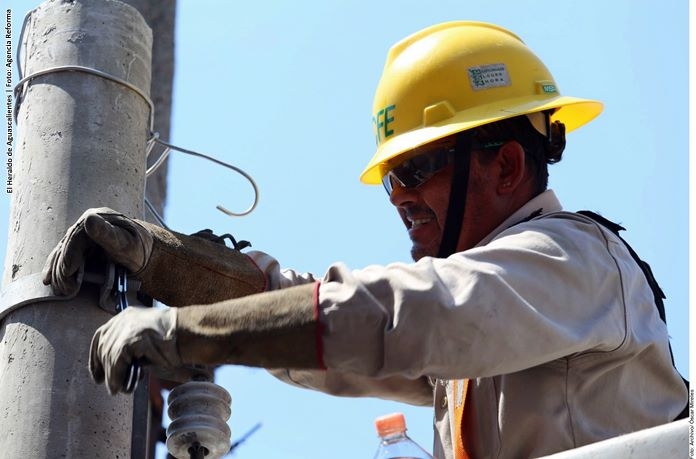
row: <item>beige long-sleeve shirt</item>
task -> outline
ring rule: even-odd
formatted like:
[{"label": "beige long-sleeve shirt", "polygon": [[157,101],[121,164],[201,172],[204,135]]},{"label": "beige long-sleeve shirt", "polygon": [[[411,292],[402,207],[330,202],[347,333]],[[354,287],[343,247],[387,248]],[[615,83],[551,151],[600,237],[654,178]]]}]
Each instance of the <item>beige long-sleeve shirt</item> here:
[{"label": "beige long-sleeve shirt", "polygon": [[[397,263],[351,270],[341,264],[332,265],[320,281],[318,300],[326,371],[276,371],[275,375],[291,383],[337,395],[382,397],[420,405],[433,404],[435,411],[434,457],[452,459],[453,415],[452,385],[464,377],[472,380],[466,407],[465,433],[474,458],[517,458],[542,456],[673,420],[686,403],[686,389],[671,362],[666,327],[658,315],[648,283],[620,239],[588,218],[563,211],[553,192],[547,191],[526,204],[472,249],[441,259],[426,257],[415,263]],[[250,253],[267,275],[270,289],[316,281],[315,276],[280,269],[277,261],[261,252]],[[538,209],[542,215],[523,222]]]}]

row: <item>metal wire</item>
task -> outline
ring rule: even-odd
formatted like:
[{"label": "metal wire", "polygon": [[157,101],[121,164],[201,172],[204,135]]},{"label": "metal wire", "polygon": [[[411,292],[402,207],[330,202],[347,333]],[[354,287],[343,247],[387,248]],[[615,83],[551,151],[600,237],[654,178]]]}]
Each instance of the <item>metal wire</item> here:
[{"label": "metal wire", "polygon": [[257,206],[259,198],[259,192],[257,184],[251,176],[243,170],[235,166],[208,155],[191,150],[179,147],[159,139],[157,136],[153,136],[150,141],[165,147],[164,151],[158,158],[146,171],[146,177],[148,177],[157,170],[172,151],[173,150],[196,157],[202,158],[224,167],[232,170],[243,176],[252,186],[254,193],[254,199],[249,208],[241,212],[233,212],[229,210],[221,205],[216,206],[217,209],[229,216],[245,216],[252,212]]},{"label": "metal wire", "polygon": [[138,87],[129,82],[102,71],[88,67],[76,65],[61,65],[47,68],[33,73],[21,79],[14,88],[14,94],[16,99],[14,116],[17,123],[17,114],[23,98],[25,84],[30,81],[38,77],[49,74],[61,72],[80,72],[95,75],[126,87],[137,94],[147,103],[149,110],[149,116],[148,114],[150,132],[152,132],[154,119],[153,115],[154,111],[154,105],[150,98]]},{"label": "metal wire", "polygon": [[146,207],[151,214],[160,225],[164,228],[170,231],[172,231],[170,227],[165,223],[163,218],[161,217],[147,197],[144,198],[144,203]]},{"label": "metal wire", "polygon": [[[165,147],[163,152],[151,166],[146,169],[146,178],[156,171],[163,163],[173,150],[207,160],[236,172],[248,180],[254,190],[254,199],[250,207],[241,212],[233,212],[221,205],[216,205],[217,209],[229,216],[245,216],[252,212],[257,206],[259,199],[259,192],[257,184],[249,174],[237,167],[215,158],[198,152],[173,145],[160,139],[158,133],[154,131],[154,104],[148,95],[135,85],[123,79],[97,69],[78,65],[64,65],[52,67],[35,72],[27,76],[23,76],[23,67],[20,53],[24,50],[24,42],[20,42],[16,52],[17,67],[20,80],[14,87],[15,104],[14,119],[17,123],[18,112],[29,82],[37,77],[60,72],[82,72],[103,78],[127,88],[139,95],[147,103],[149,110],[148,120],[149,128],[149,136],[146,147],[146,159],[150,156],[156,144]],[[149,200],[145,198],[145,205],[160,225],[169,230],[169,228]],[[22,26],[21,36],[25,38],[25,31],[31,12],[25,16]]]}]

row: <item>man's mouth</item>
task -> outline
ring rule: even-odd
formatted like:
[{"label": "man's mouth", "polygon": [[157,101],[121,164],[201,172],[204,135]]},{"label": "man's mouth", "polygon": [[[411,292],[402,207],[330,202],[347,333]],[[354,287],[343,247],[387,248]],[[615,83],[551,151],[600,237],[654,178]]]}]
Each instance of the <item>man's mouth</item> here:
[{"label": "man's mouth", "polygon": [[407,229],[415,229],[432,221],[434,219],[431,217],[407,217],[407,220],[409,224]]}]

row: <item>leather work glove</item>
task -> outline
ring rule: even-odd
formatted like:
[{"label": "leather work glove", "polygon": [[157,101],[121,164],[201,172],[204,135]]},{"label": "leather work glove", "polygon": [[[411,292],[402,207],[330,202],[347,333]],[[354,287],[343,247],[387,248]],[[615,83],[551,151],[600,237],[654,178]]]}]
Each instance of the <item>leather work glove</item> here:
[{"label": "leather work glove", "polygon": [[144,267],[152,252],[153,237],[143,226],[108,208],[88,209],[69,229],[49,255],[42,272],[44,284],[51,284],[55,292],[67,295],[74,294],[80,287],[77,274],[84,262],[97,245],[103,247],[115,262],[122,265],[131,272],[139,272]]},{"label": "leather work glove", "polygon": [[43,283],[52,285],[56,293],[67,295],[75,293],[80,287],[77,277],[81,266],[96,248],[101,248],[111,260],[127,268],[133,276],[141,280],[141,291],[170,306],[180,306],[194,304],[206,304],[265,291],[265,276],[248,256],[227,246],[204,239],[169,231],[153,224],[130,218],[109,208],[88,209],[67,232],[48,257],[43,270]]},{"label": "leather work glove", "polygon": [[96,331],[91,343],[89,366],[93,379],[98,383],[105,382],[110,394],[123,391],[129,368],[134,362],[172,368],[186,364],[207,365],[232,364],[269,368],[320,369],[317,345],[318,322],[315,318],[315,284],[307,284],[208,305],[161,309],[131,307],[118,314]]},{"label": "leather work glove", "polygon": [[109,393],[114,394],[123,389],[131,366],[137,359],[140,363],[170,368],[182,367],[182,363],[175,342],[176,308],[159,309],[134,306],[127,308],[98,329],[93,336],[90,351],[89,369],[95,382],[105,381]]}]

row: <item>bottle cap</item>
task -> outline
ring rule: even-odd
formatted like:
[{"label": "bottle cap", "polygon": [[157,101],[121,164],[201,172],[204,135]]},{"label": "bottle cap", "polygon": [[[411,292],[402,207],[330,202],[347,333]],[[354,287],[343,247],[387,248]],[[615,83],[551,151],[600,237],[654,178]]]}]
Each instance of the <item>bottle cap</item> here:
[{"label": "bottle cap", "polygon": [[394,413],[382,416],[375,419],[375,425],[378,435],[382,437],[388,435],[400,432],[406,432],[405,416],[401,413]]}]

